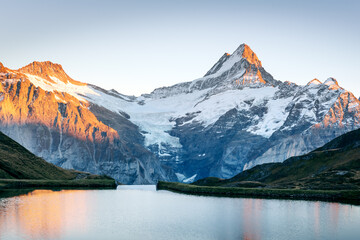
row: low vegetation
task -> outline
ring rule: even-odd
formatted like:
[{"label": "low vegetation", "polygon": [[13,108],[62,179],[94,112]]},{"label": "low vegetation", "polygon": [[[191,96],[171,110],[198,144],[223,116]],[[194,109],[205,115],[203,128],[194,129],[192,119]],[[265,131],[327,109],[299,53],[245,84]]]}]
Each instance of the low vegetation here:
[{"label": "low vegetation", "polygon": [[223,179],[212,177],[205,178],[197,181],[192,184],[169,183],[161,182],[158,183],[158,189],[163,189],[190,194],[221,196],[248,197],[280,198],[295,199],[309,199],[329,201],[348,202],[356,204],[360,204],[360,129],[340,136],[322,147],[306,155],[291,158],[281,163],[270,163],[259,165],[240,173],[232,178],[228,179]]},{"label": "low vegetation", "polygon": [[258,198],[283,199],[310,200],[330,201],[348,203],[360,205],[360,191],[354,190],[314,190],[292,189],[278,189],[256,188],[230,187],[202,186],[171,182],[165,182],[159,181],[157,185],[157,190],[164,190],[193,195],[213,196],[224,197],[235,197]]},{"label": "low vegetation", "polygon": [[19,144],[0,132],[0,189],[14,189],[37,188],[116,188],[116,183],[114,179],[106,176],[93,175],[89,173],[72,170],[66,170],[49,163],[33,154]]},{"label": "low vegetation", "polygon": [[0,189],[19,189],[40,188],[45,189],[50,188],[116,188],[116,182],[112,179],[102,178],[104,179],[89,179],[67,180],[42,180],[20,179],[0,179]]}]

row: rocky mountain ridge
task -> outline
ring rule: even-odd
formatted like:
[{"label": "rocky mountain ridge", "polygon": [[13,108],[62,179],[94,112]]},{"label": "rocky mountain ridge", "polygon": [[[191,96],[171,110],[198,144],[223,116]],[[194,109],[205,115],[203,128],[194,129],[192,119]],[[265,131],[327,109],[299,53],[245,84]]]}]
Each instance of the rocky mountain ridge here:
[{"label": "rocky mountain ridge", "polygon": [[281,163],[271,163],[258,165],[251,169],[242,172],[230,179],[222,179],[211,177],[199,180],[194,185],[207,186],[240,187],[263,187],[277,189],[285,188],[302,189],[341,190],[347,189],[352,190],[360,190],[360,163],[359,159],[360,151],[360,129],[358,129],[339,136],[323,146],[305,155],[292,157]]},{"label": "rocky mountain ridge", "polygon": [[[111,175],[121,182],[128,183],[152,183],[158,179],[169,179],[174,178],[175,174],[167,173],[151,152],[142,147],[142,135],[138,133],[137,127],[121,115],[110,113],[110,119],[117,118],[117,125],[122,125],[121,130],[117,131],[97,118],[96,113],[108,111],[99,107],[92,112],[90,108],[90,104],[80,96],[90,89],[84,83],[79,84],[68,77],[59,65],[45,62],[30,64],[32,70],[34,65],[38,68],[30,71],[26,67],[19,70],[10,70],[2,67],[3,71],[0,75],[0,128],[3,132],[17,141],[32,152],[48,161],[64,168],[81,170],[99,174],[106,174]],[[136,132],[130,142],[125,135],[129,132]],[[49,74],[55,73],[59,76],[64,76],[61,80]],[[27,72],[36,73],[41,72],[40,76],[33,75]],[[74,94],[75,89],[79,91]]]},{"label": "rocky mountain ridge", "polygon": [[84,84],[71,79],[62,69],[60,65],[48,62],[31,64],[18,70],[11,70],[0,65],[0,129],[33,152],[51,162],[63,167],[106,174],[126,183],[152,183],[158,180],[174,180],[190,182],[200,178],[211,176],[229,178],[242,171],[261,163],[282,161],[292,156],[303,154],[309,152],[342,134],[360,127],[360,102],[353,94],[340,87],[335,79],[329,78],[323,84],[316,78],[303,87],[294,83],[275,80],[264,68],[254,52],[247,45],[242,44],[231,54],[224,54],[214,66],[202,78],[168,87],[159,88],[150,93],[136,98],[121,94],[113,90],[108,91],[96,86]]}]

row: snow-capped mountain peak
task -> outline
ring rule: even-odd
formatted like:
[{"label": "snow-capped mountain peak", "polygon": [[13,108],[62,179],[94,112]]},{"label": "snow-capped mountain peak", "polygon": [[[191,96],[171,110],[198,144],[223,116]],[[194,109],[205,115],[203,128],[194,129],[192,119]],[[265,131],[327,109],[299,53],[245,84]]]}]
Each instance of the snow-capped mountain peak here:
[{"label": "snow-capped mountain peak", "polygon": [[338,83],[337,80],[331,77],[327,79],[324,83],[324,85],[326,85],[330,88],[328,89],[336,90],[341,88]]},{"label": "snow-capped mountain peak", "polygon": [[234,52],[232,55],[236,55],[246,59],[250,64],[254,64],[257,67],[262,67],[261,62],[258,58],[256,54],[253,52],[249,46],[245,44],[241,44]]},{"label": "snow-capped mountain peak", "polygon": [[0,73],[4,71],[5,69],[5,68],[1,62],[0,63]]},{"label": "snow-capped mountain peak", "polygon": [[162,98],[197,91],[208,90],[208,95],[217,94],[228,90],[232,90],[246,87],[250,87],[254,88],[266,86],[277,86],[280,82],[275,80],[270,74],[265,71],[255,53],[250,48],[247,44],[242,44],[232,54],[224,53],[221,57],[205,75],[205,76],[190,82],[180,83],[173,86],[155,89],[151,94],[142,96],[146,98],[150,97],[153,98]]},{"label": "snow-capped mountain peak", "polygon": [[336,79],[331,77],[330,77],[323,83],[317,79],[316,78],[310,81],[306,86],[308,88],[317,88],[321,87],[322,88],[324,87],[329,89],[330,90],[345,90],[341,87],[340,87]]},{"label": "snow-capped mountain peak", "polygon": [[214,78],[224,76],[227,78],[231,77],[236,78],[235,81],[237,84],[258,83],[267,83],[262,77],[258,69],[262,68],[261,62],[256,55],[247,44],[242,44],[231,54],[225,53],[211,69],[206,73],[204,77],[209,77]]},{"label": "snow-capped mountain peak", "polygon": [[0,62],[0,73],[5,73],[3,74],[8,73],[9,73],[9,69],[7,68]]},{"label": "snow-capped mountain peak", "polygon": [[49,61],[41,62],[34,61],[26,66],[21,68],[17,70],[11,70],[7,69],[6,71],[14,74],[13,78],[17,78],[22,77],[26,78],[36,87],[38,87],[48,92],[53,92],[57,101],[62,102],[67,102],[66,97],[64,97],[64,93],[70,94],[72,96],[83,102],[88,102],[83,96],[90,95],[99,95],[95,90],[90,87],[85,83],[80,82],[75,80],[68,76],[60,64],[53,63]]},{"label": "snow-capped mountain peak", "polygon": [[336,79],[331,77],[327,79],[324,83],[324,84],[329,86],[334,85],[340,86],[339,85]]},{"label": "snow-capped mountain peak", "polygon": [[156,89],[150,94],[145,94],[139,97],[129,97],[112,90],[108,91],[96,86],[84,84],[71,79],[64,71],[60,65],[49,62],[35,62],[18,70],[7,69],[0,63],[0,129],[20,141],[31,150],[43,157],[61,166],[110,175],[125,183],[151,183],[158,179],[173,179],[177,176],[178,181],[193,181],[199,178],[213,176],[224,178],[231,177],[243,170],[261,163],[281,161],[291,156],[307,153],[343,133],[360,127],[360,101],[349,92],[339,86],[334,77],[322,82],[315,78],[303,87],[294,83],[277,81],[270,74],[266,72],[256,54],[246,44],[242,44],[231,54],[225,53],[204,76],[193,81]]},{"label": "snow-capped mountain peak", "polygon": [[224,53],[224,54],[218,61],[204,76],[205,77],[209,75],[211,75],[217,72],[222,68],[224,63],[231,57],[231,54],[227,53]]},{"label": "snow-capped mountain peak", "polygon": [[322,84],[320,80],[319,82],[319,80],[315,78],[316,79],[314,79],[307,83],[307,86],[314,86],[321,85]]},{"label": "snow-capped mountain peak", "polygon": [[49,61],[40,62],[34,61],[26,66],[19,69],[17,70],[21,73],[33,75],[40,77],[52,83],[57,83],[51,78],[54,77],[66,84],[69,83],[81,86],[83,86],[87,84],[83,83],[74,80],[67,75],[60,64],[53,63]]}]

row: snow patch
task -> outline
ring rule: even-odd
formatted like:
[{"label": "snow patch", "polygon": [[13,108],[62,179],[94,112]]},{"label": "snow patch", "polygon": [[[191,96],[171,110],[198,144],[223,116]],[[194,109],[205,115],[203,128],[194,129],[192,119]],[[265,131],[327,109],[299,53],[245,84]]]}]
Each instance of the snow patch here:
[{"label": "snow patch", "polygon": [[194,182],[195,178],[196,178],[197,174],[196,174],[191,177],[183,180],[184,183],[190,183]]},{"label": "snow patch", "polygon": [[183,182],[184,179],[186,179],[185,175],[184,175],[180,173],[175,173],[175,174],[180,182]]},{"label": "snow patch", "polygon": [[348,108],[351,109],[355,108],[359,106],[359,103],[356,101],[351,101],[353,102],[349,102]]},{"label": "snow patch", "polygon": [[219,70],[212,74],[207,76],[207,78],[214,78],[219,76],[223,73],[231,69],[235,64],[243,59],[241,50],[237,49],[233,54],[229,56],[227,60],[223,62],[221,67]]},{"label": "snow patch", "polygon": [[329,78],[323,83],[326,85],[331,86],[335,86],[339,87],[337,80],[333,78]]},{"label": "snow patch", "polygon": [[314,79],[310,81],[310,82],[306,85],[312,87],[317,86],[322,84],[318,79]]},{"label": "snow patch", "polygon": [[186,116],[187,113],[198,113],[195,117],[184,124],[199,122],[205,127],[215,123],[218,119],[231,109],[235,108],[239,110],[248,110],[251,106],[244,101],[252,101],[254,105],[259,105],[269,100],[270,113],[266,115],[265,122],[253,129],[248,130],[255,134],[259,134],[268,137],[282,125],[287,116],[284,112],[284,110],[291,98],[287,99],[271,100],[278,88],[270,86],[259,88],[254,88],[246,87],[242,89],[228,90],[217,94],[209,95],[212,89],[198,90],[191,93],[182,93],[164,98],[137,98],[143,103],[133,102],[129,102],[96,90],[92,89],[95,94],[87,94],[86,97],[89,101],[102,106],[115,112],[125,112],[130,115],[130,120],[140,128],[145,138],[145,146],[150,146],[156,143],[159,147],[159,155],[162,155],[163,144],[168,144],[172,147],[177,148],[182,148],[178,138],[170,135],[169,133],[175,125],[175,119]]},{"label": "snow patch", "polygon": [[220,117],[230,110],[235,108],[239,110],[247,110],[251,107],[244,101],[253,101],[253,105],[261,104],[266,100],[274,96],[275,92],[279,89],[272,87],[268,86],[270,87],[254,88],[247,87],[243,89],[230,90],[213,95],[209,98],[203,101],[198,104],[193,108],[193,112],[200,112],[192,121],[202,122],[205,127],[215,123]]},{"label": "snow patch", "polygon": [[261,121],[256,125],[250,127],[247,131],[257,135],[260,135],[265,137],[268,138],[283,125],[288,116],[289,112],[285,111],[286,107],[290,104],[293,98],[294,97],[287,97],[289,98],[280,99],[272,100],[274,99],[269,100],[267,104],[266,105],[268,109],[267,112]]},{"label": "snow patch", "polygon": [[81,95],[93,94],[97,94],[91,88],[85,85],[86,86],[81,86],[70,83],[65,83],[58,79],[58,78],[50,76],[50,79],[55,82],[53,83],[42,78],[34,75],[28,74],[26,74],[27,77],[35,87],[39,87],[44,90],[46,91],[53,92],[55,91],[68,93],[76,98],[81,101],[86,101]]}]

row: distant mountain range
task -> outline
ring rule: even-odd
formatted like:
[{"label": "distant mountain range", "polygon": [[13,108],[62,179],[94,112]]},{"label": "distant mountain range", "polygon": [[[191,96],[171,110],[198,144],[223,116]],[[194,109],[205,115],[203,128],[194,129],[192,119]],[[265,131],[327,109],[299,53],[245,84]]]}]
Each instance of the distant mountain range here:
[{"label": "distant mountain range", "polygon": [[76,81],[69,77],[59,64],[48,62],[34,62],[17,70],[11,70],[0,64],[0,130],[17,141],[33,153],[58,166],[112,176],[119,181],[128,184],[148,184],[160,180],[190,182],[206,177],[230,178],[242,171],[263,163],[280,162],[290,157],[307,153],[323,145],[338,136],[360,127],[360,102],[352,93],[340,87],[335,78],[329,78],[323,83],[315,78],[303,87],[294,83],[275,80],[262,66],[261,62],[249,46],[242,44],[231,54],[225,53],[213,67],[202,78],[168,87],[155,89],[151,94],[145,94],[139,97],[123,95],[114,90],[105,90],[99,87]]}]

